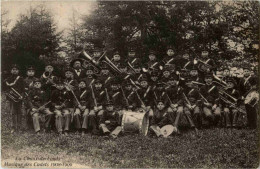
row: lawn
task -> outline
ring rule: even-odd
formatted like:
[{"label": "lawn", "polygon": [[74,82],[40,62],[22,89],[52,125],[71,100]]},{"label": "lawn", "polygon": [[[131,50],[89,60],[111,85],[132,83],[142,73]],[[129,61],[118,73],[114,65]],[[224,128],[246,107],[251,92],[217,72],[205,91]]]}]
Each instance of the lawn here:
[{"label": "lawn", "polygon": [[[12,135],[9,128],[11,119],[6,110],[6,103],[3,98],[2,105],[2,132],[1,136],[2,146],[2,167],[5,161],[14,161],[16,157],[22,159],[27,158],[49,158],[67,165],[72,164],[72,167],[91,167],[100,168],[102,167],[125,168],[129,167],[134,168],[145,168],[149,167],[158,168],[189,168],[193,167],[200,168],[257,168],[259,159],[258,152],[258,138],[257,131],[244,129],[235,129],[229,130],[221,128],[209,129],[202,129],[197,137],[194,132],[190,131],[184,132],[180,135],[176,135],[167,139],[163,138],[142,137],[136,134],[122,136],[114,140],[108,139],[98,136],[85,135],[84,137],[76,134],[71,134],[68,136],[59,136],[55,133],[36,135],[31,131]],[[55,160],[58,156],[60,159]]]}]

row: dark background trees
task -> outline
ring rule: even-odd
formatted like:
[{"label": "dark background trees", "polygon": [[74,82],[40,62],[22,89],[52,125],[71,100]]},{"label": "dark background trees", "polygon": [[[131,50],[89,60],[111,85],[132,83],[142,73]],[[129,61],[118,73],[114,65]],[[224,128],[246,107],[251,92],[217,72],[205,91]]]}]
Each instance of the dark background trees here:
[{"label": "dark background trees", "polygon": [[[210,57],[213,57],[220,64],[227,60],[247,61],[252,63],[257,61],[258,56],[259,34],[259,3],[255,1],[241,1],[237,2],[207,1],[196,2],[190,1],[143,1],[139,2],[125,1],[98,1],[90,15],[84,15],[78,11],[72,8],[73,12],[68,24],[68,29],[65,33],[57,31],[57,26],[54,21],[51,12],[43,5],[32,8],[25,14],[21,14],[14,27],[9,31],[6,28],[9,22],[8,19],[2,19],[2,63],[2,69],[6,69],[12,62],[16,62],[21,65],[23,69],[29,64],[40,65],[40,70],[46,62],[51,62],[55,64],[64,64],[64,58],[60,56],[59,52],[63,51],[68,58],[76,57],[77,53],[84,49],[90,53],[94,47],[103,48],[111,55],[114,50],[118,50],[124,58],[126,57],[128,48],[135,48],[139,56],[146,60],[147,51],[150,49],[156,50],[159,59],[164,55],[167,45],[173,45],[177,54],[182,54],[187,51],[192,56],[200,55],[201,50],[206,49],[210,51]],[[5,16],[8,11],[2,11],[2,18]]]},{"label": "dark background trees", "polygon": [[28,14],[21,14],[18,20],[14,26],[11,31],[2,33],[2,37],[6,37],[2,41],[2,64],[2,69],[7,69],[10,64],[15,63],[19,64],[23,73],[28,65],[37,65],[37,69],[42,70],[46,61],[55,62],[57,54],[60,50],[60,43],[62,36],[62,32],[57,32],[57,28],[49,11],[42,5],[41,5],[37,7],[31,7],[27,13]]}]

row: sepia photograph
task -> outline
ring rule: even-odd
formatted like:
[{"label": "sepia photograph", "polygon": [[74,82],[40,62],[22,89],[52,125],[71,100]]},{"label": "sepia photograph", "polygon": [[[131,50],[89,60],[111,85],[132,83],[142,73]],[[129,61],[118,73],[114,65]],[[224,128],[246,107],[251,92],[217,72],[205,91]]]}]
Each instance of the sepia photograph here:
[{"label": "sepia photograph", "polygon": [[142,1],[62,0],[64,1],[44,0],[31,1],[27,0],[1,0],[1,7],[1,168],[8,168],[259,168],[259,83],[259,19],[260,2],[252,0],[192,1],[170,1],[166,0]]}]

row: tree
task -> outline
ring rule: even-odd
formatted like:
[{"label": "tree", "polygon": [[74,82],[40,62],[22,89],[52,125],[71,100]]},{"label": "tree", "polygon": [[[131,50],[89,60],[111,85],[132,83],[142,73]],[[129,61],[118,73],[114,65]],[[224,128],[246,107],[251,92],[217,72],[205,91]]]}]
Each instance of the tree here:
[{"label": "tree", "polygon": [[55,61],[57,56],[57,52],[61,50],[59,48],[62,32],[56,32],[56,26],[49,11],[42,5],[35,7],[30,7],[30,8],[27,14],[21,14],[19,19],[11,30],[10,33],[10,38],[3,41],[3,43],[7,43],[12,49],[6,53],[3,53],[2,58],[6,66],[12,63],[18,63],[24,70],[27,65],[41,65],[43,68],[43,62],[39,60],[39,56],[43,56],[51,61]]}]

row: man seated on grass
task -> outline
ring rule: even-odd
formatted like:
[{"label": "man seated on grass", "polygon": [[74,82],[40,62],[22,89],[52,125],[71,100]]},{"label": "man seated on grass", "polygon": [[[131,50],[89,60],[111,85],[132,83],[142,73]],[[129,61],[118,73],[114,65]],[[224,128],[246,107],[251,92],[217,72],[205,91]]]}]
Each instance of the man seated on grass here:
[{"label": "man seated on grass", "polygon": [[67,91],[66,90],[64,86],[64,81],[63,83],[62,79],[58,79],[56,83],[56,90],[53,91],[51,97],[52,106],[54,107],[55,121],[56,128],[59,134],[62,135],[63,133],[62,134],[63,130],[65,135],[69,134],[68,133],[71,121],[71,113],[69,109],[68,109],[70,101],[73,97],[72,93]]},{"label": "man seated on grass", "polygon": [[[156,108],[154,110],[154,114],[152,118],[151,123],[150,129],[159,137],[163,136],[162,135],[161,131],[160,131],[163,126],[168,125],[174,125],[176,116],[172,109],[168,109],[168,107],[166,107],[164,101],[162,100],[158,100],[157,103]],[[175,126],[173,130],[177,132],[177,128]]]},{"label": "man seated on grass", "polygon": [[100,119],[100,123],[99,127],[102,133],[106,136],[108,136],[108,135],[113,138],[115,138],[119,135],[121,131],[120,120],[119,113],[114,110],[114,106],[113,102],[109,101],[106,104],[105,110],[102,115]]},{"label": "man seated on grass", "polygon": [[[79,80],[78,88],[75,93],[76,96],[78,100],[78,102],[75,100],[74,99],[76,107],[74,116],[73,121],[74,124],[76,129],[77,129],[77,132],[81,130],[82,130],[82,135],[84,135],[87,129],[88,123],[88,117],[90,112],[91,100],[91,94],[89,90],[88,90],[86,86],[86,81],[85,83],[84,79],[80,79],[82,80]],[[84,125],[85,127],[83,128],[82,126]]]},{"label": "man seated on grass", "polygon": [[45,92],[41,89],[41,81],[40,79],[36,79],[34,82],[34,87],[29,93],[28,104],[30,115],[32,116],[34,129],[37,134],[39,134],[40,130],[40,121],[39,123],[40,116],[40,112],[44,113],[48,113],[48,109],[46,109],[44,105],[46,101],[46,96]]}]

